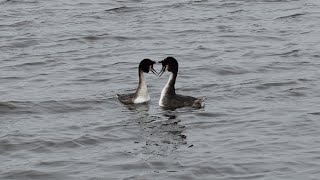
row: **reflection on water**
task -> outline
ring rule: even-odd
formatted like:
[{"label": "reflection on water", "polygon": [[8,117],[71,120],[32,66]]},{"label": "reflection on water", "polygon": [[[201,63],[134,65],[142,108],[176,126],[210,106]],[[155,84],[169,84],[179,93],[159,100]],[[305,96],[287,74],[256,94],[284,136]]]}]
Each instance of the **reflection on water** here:
[{"label": "reflection on water", "polygon": [[157,115],[150,115],[148,111],[149,111],[147,104],[140,105],[130,106],[138,118],[136,118],[136,122],[141,130],[141,137],[144,141],[140,143],[144,143],[143,148],[143,153],[151,155],[162,156],[167,156],[173,151],[177,150],[181,146],[187,145],[187,136],[182,133],[187,129],[184,125],[180,125],[181,120],[178,116],[175,111],[162,111],[162,113]]},{"label": "reflection on water", "polygon": [[145,112],[149,111],[150,107],[149,103],[142,103],[140,104],[135,104],[123,105],[125,106],[129,109],[127,110],[138,112]]}]

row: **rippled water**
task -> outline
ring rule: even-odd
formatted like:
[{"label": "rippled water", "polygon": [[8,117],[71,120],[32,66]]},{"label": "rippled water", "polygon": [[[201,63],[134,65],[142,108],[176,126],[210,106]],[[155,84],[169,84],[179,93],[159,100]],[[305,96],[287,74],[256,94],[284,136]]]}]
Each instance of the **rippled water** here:
[{"label": "rippled water", "polygon": [[[103,1],[76,1],[0,0],[0,179],[179,179],[291,179],[318,179],[320,175],[320,79],[320,52],[320,2],[316,0],[235,0],[195,1],[185,0],[160,2],[141,0]],[[165,74],[159,78],[151,74],[146,75],[151,97],[150,105],[124,106],[117,101],[115,94],[133,91],[137,85],[137,65],[144,58],[161,60],[170,55],[176,58],[180,65],[179,74],[176,86],[179,93],[199,97],[205,97],[206,108],[199,110],[185,108],[169,111],[157,107],[160,93],[168,78]],[[159,71],[161,66],[154,67]]]}]

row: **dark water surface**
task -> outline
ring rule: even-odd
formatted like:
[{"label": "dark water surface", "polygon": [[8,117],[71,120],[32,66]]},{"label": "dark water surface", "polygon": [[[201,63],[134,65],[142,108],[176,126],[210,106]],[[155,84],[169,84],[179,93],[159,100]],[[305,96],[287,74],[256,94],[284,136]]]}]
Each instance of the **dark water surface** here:
[{"label": "dark water surface", "polygon": [[[90,179],[94,180],[107,179],[224,179],[261,179],[265,180],[286,179],[319,179],[320,175],[320,37],[320,0],[202,0],[157,1],[135,0],[111,1],[95,0],[91,1],[0,0],[0,179]],[[176,86],[179,93],[199,97],[205,97],[206,109],[197,110],[184,108],[171,111],[158,108],[160,93],[169,76],[157,77],[151,74],[146,75],[151,97],[151,104],[125,107],[117,101],[114,94],[128,92],[137,86],[137,64],[144,58],[160,60],[170,55],[175,57],[180,63],[179,75]],[[161,66],[154,67],[159,71]]]}]

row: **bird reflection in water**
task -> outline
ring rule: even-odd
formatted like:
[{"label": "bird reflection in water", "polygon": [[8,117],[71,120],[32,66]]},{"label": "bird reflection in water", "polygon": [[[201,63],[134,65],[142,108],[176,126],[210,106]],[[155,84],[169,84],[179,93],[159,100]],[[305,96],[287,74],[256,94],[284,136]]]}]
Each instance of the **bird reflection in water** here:
[{"label": "bird reflection in water", "polygon": [[[143,130],[145,134],[145,140],[144,153],[156,155],[167,156],[171,154],[174,151],[178,150],[182,146],[187,144],[186,140],[187,136],[183,134],[186,128],[185,126],[178,124],[182,121],[178,117],[174,112],[164,112],[161,117],[153,121],[151,120],[147,123],[143,123]],[[155,118],[157,117],[152,117]]]},{"label": "bird reflection in water", "polygon": [[140,112],[148,112],[150,108],[149,103],[142,103],[140,104],[130,104],[125,106],[131,111]]},{"label": "bird reflection in water", "polygon": [[183,134],[186,129],[186,126],[180,124],[181,120],[178,115],[176,111],[162,109],[159,113],[151,113],[154,111],[150,108],[149,103],[142,104],[125,105],[131,112],[132,117],[131,119],[137,123],[140,128],[140,140],[134,143],[143,143],[143,153],[153,155],[167,156],[178,149],[187,145],[187,136]]}]

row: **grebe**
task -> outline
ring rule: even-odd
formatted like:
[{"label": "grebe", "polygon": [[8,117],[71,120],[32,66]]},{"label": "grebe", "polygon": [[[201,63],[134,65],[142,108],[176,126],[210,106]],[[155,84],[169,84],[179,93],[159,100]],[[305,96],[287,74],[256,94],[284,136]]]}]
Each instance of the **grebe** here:
[{"label": "grebe", "polygon": [[150,97],[148,93],[148,89],[144,78],[144,73],[149,73],[149,71],[150,71],[156,75],[157,75],[157,73],[154,69],[153,66],[156,62],[149,59],[143,59],[140,63],[138,68],[139,80],[139,84],[137,88],[135,93],[125,94],[117,94],[117,96],[120,102],[124,104],[133,104],[144,103],[150,101]]},{"label": "grebe", "polygon": [[168,57],[162,61],[158,62],[162,64],[162,68],[160,72],[159,71],[159,76],[160,76],[167,70],[170,74],[170,76],[167,83],[163,89],[161,93],[160,99],[159,102],[159,106],[168,108],[172,108],[189,107],[200,108],[204,107],[204,100],[201,98],[195,98],[195,97],[179,95],[175,93],[175,84],[178,72],[178,63],[176,59],[172,57]]}]

